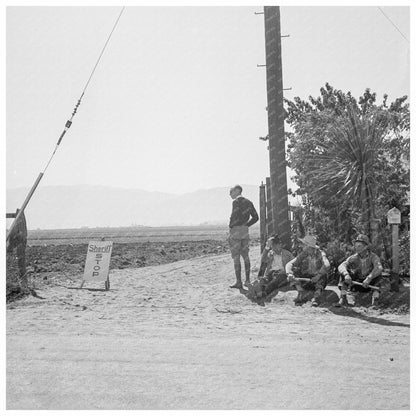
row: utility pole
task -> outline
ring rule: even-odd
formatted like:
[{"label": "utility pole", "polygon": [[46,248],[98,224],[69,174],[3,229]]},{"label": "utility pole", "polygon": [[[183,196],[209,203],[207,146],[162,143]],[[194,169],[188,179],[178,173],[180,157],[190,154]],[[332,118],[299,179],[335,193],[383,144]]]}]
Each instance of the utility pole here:
[{"label": "utility pole", "polygon": [[273,228],[273,233],[278,233],[284,246],[289,249],[291,248],[291,240],[287,186],[285,138],[284,125],[283,90],[282,69],[281,44],[280,11],[279,6],[264,6],[265,35],[266,59],[268,117],[270,173]]},{"label": "utility pole", "polygon": [[267,225],[266,223],[267,219],[266,196],[265,186],[262,182],[259,188],[259,203],[260,211],[259,209],[260,219],[260,253],[263,253],[264,248],[265,248],[267,236]]},{"label": "utility pole", "polygon": [[266,177],[266,225],[267,223],[266,229],[268,238],[270,238],[273,234],[273,222],[272,211],[272,207],[271,200],[272,202],[271,191],[271,186],[270,177]]}]

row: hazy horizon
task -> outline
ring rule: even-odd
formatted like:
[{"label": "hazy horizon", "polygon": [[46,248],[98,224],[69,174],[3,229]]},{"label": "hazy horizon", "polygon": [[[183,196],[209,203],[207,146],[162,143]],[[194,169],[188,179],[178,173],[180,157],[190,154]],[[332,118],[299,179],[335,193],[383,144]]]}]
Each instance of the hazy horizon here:
[{"label": "hazy horizon", "polygon": [[[113,189],[120,189],[128,191],[139,191],[149,193],[154,193],[179,196],[189,194],[195,193],[201,191],[206,191],[218,189],[227,189],[238,184],[230,184],[230,186],[215,186],[202,188],[198,188],[185,192],[179,192],[181,193],[173,192],[161,191],[156,189],[154,190],[148,190],[140,188],[134,188],[122,186],[116,186],[101,184],[94,184],[82,183],[84,184],[56,185],[38,185],[37,190],[44,188],[71,187],[83,187],[87,188],[102,187]],[[20,187],[6,188],[6,192],[16,190],[25,190],[30,191],[31,187],[19,186]],[[260,186],[255,184],[243,184],[239,184],[243,189],[242,195],[244,196],[244,188]],[[292,185],[296,186],[295,184]]]},{"label": "hazy horizon", "polygon": [[[198,226],[202,224],[227,224],[231,213],[232,203],[227,187],[218,187],[198,190],[180,195],[171,193],[162,193],[137,189],[127,189],[99,185],[85,186],[64,185],[56,186],[38,187],[25,211],[28,229],[61,229],[87,227],[91,228],[102,227],[148,226],[154,227],[177,226]],[[21,206],[28,193],[28,188],[16,188],[7,190],[6,211],[11,213]],[[259,213],[259,186],[243,184],[243,195],[252,201]],[[299,205],[299,198],[289,196],[290,205]],[[10,224],[12,220],[8,219],[5,226]]]}]

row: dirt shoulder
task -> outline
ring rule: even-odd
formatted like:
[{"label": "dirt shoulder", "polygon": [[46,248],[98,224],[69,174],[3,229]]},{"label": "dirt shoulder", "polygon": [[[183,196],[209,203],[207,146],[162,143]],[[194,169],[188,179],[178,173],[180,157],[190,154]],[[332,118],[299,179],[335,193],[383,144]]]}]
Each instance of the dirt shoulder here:
[{"label": "dirt shoulder", "polygon": [[[112,270],[110,275],[111,291],[102,291],[102,284],[91,284],[78,289],[82,273],[37,281],[36,292],[41,298],[29,297],[9,304],[7,311],[7,409],[14,409],[387,409],[409,409],[409,363],[409,315],[370,310],[364,307],[338,310],[326,304],[314,309],[307,303],[299,308],[293,305],[294,292],[280,293],[263,307],[252,302],[239,292],[228,287],[233,281],[232,261],[227,253],[199,257],[162,265]],[[337,296],[335,287],[328,287],[328,297]]]},{"label": "dirt shoulder", "polygon": [[[110,270],[138,268],[163,264],[173,263],[180,260],[191,259],[201,256],[224,253],[228,252],[228,245],[225,241],[209,240],[155,241],[114,242],[110,266]],[[27,276],[30,288],[36,287],[44,283],[69,283],[77,279],[79,275],[83,273],[84,269],[88,244],[87,242],[82,243],[76,242],[68,244],[56,244],[46,240],[48,243],[32,245],[28,244],[26,251],[26,264]],[[16,256],[7,255],[7,268],[8,282],[6,294],[7,302],[11,302],[28,295],[21,292],[19,285],[14,285],[17,281],[18,272]]]}]

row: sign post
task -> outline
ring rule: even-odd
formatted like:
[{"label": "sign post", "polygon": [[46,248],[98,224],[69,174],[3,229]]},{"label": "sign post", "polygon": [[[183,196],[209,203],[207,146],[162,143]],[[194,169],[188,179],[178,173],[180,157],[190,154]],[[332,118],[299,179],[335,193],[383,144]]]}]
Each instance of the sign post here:
[{"label": "sign post", "polygon": [[400,210],[394,207],[388,211],[387,215],[388,223],[391,224],[392,236],[392,286],[392,290],[398,292],[399,290],[399,257],[398,228],[401,221],[401,214]]},{"label": "sign post", "polygon": [[110,285],[109,278],[109,268],[111,256],[113,242],[109,241],[90,241],[88,247],[87,256],[84,271],[83,280],[81,284],[81,289],[86,281],[105,281],[105,289],[109,290]]}]

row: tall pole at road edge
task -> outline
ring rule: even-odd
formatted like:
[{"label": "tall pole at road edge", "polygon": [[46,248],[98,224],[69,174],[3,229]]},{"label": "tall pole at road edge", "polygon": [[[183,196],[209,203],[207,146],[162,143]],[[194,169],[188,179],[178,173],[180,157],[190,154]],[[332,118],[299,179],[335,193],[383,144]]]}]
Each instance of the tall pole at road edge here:
[{"label": "tall pole at road edge", "polygon": [[264,6],[266,60],[268,117],[270,173],[272,208],[273,232],[279,234],[284,247],[290,249],[291,243],[287,185],[284,121],[283,90],[281,46],[280,8],[277,6]]}]

